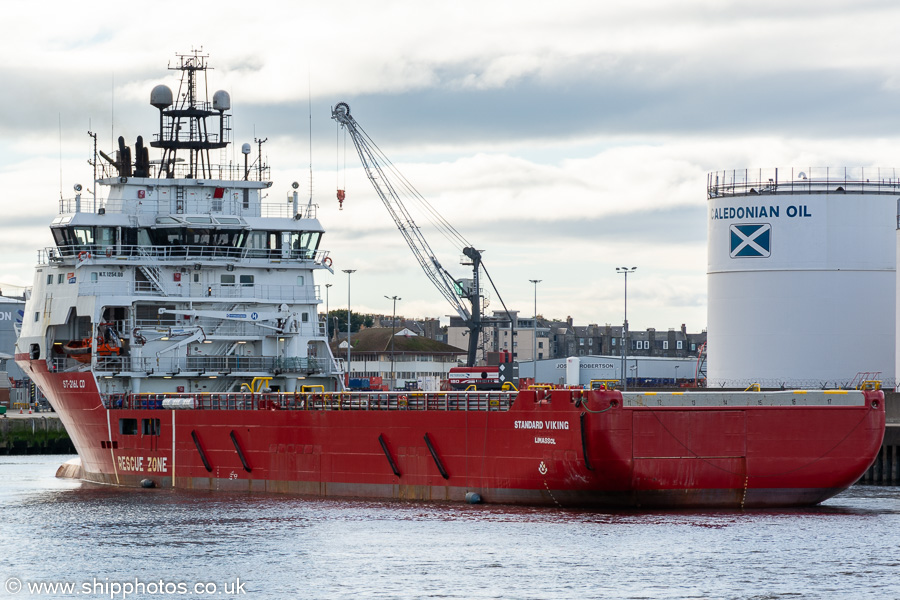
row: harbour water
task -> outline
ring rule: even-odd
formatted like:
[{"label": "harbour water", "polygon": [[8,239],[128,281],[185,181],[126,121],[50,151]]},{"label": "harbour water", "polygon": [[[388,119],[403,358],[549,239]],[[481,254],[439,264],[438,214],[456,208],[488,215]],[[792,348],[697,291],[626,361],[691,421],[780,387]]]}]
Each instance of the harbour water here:
[{"label": "harbour water", "polygon": [[[122,490],[54,478],[55,470],[68,456],[13,456],[0,458],[0,598],[243,598],[262,599],[441,598],[560,599],[593,598],[665,599],[900,598],[900,487],[856,486],[820,506],[801,510],[710,511],[628,511],[600,512],[457,504],[309,499],[262,494],[233,494],[163,490]],[[71,585],[70,593],[49,586]]]}]

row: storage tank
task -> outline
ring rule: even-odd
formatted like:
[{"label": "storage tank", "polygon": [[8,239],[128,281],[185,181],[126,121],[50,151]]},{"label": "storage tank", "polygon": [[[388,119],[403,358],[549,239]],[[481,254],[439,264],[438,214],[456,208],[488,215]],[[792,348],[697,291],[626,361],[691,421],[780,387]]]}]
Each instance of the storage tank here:
[{"label": "storage tank", "polygon": [[721,171],[708,174],[708,386],[713,387],[744,387],[754,382],[769,387],[837,387],[853,385],[862,378],[878,378],[893,387],[895,375],[896,224],[900,182],[894,169],[821,168]]}]

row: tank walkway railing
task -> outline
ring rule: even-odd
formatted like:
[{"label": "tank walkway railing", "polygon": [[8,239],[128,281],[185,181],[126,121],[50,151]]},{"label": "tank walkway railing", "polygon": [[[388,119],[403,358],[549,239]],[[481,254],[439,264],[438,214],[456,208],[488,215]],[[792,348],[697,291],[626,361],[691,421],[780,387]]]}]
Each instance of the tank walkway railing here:
[{"label": "tank walkway railing", "polygon": [[482,391],[462,392],[400,392],[248,393],[228,393],[110,394],[102,395],[104,406],[110,409],[137,409],[148,410],[169,408],[165,400],[170,400],[170,405],[179,409],[208,410],[337,411],[493,411],[504,412],[509,410],[518,394],[517,392]]},{"label": "tank walkway railing", "polygon": [[874,194],[900,194],[900,172],[892,168],[852,168],[815,167],[803,169],[750,169],[709,172],[707,187],[708,199],[725,197],[776,194],[820,194],[851,193]]}]

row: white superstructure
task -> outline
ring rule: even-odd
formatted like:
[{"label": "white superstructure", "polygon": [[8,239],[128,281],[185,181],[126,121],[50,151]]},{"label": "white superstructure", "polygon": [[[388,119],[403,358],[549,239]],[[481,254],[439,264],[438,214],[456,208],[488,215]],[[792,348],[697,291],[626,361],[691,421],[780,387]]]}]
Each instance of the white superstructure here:
[{"label": "white superstructure", "polygon": [[896,222],[900,180],[893,169],[823,169],[728,171],[711,173],[708,182],[708,387],[741,387],[754,382],[773,387],[842,387],[864,378],[877,378],[892,386],[895,376]]},{"label": "white superstructure", "polygon": [[332,357],[317,310],[321,300],[313,275],[317,269],[331,269],[327,252],[318,248],[324,231],[311,201],[300,203],[295,186],[288,203],[264,203],[261,194],[272,186],[260,156],[253,166],[221,165],[210,161],[210,150],[222,150],[228,145],[230,100],[226,92],[215,92],[212,104],[197,96],[205,88],[206,57],[196,53],[179,57],[182,85],[175,104],[167,86],[154,87],[150,101],[160,112],[160,131],[149,145],[162,150],[162,159],[152,161],[140,137],[132,152],[121,137],[114,158],[103,153],[102,172],[94,184],[109,190],[106,199],[82,198],[79,184],[74,199],[61,201],[60,216],[50,225],[57,246],[43,250],[26,307],[16,352],[47,360],[50,371],[92,371],[102,394],[235,392],[256,376],[270,389],[291,392],[308,383],[339,388],[343,365]]}]

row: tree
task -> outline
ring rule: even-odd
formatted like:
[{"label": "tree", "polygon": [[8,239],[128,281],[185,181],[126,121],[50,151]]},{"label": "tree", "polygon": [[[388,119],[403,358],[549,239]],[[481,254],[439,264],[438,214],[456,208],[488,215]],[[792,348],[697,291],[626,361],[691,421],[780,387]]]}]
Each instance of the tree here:
[{"label": "tree", "polygon": [[[335,319],[337,319],[337,331],[346,333],[347,329],[347,309],[336,309],[329,312],[329,324],[333,330],[335,326]],[[373,318],[369,315],[362,315],[351,311],[351,333],[355,333],[359,331],[361,326],[370,327],[374,324]]]}]

